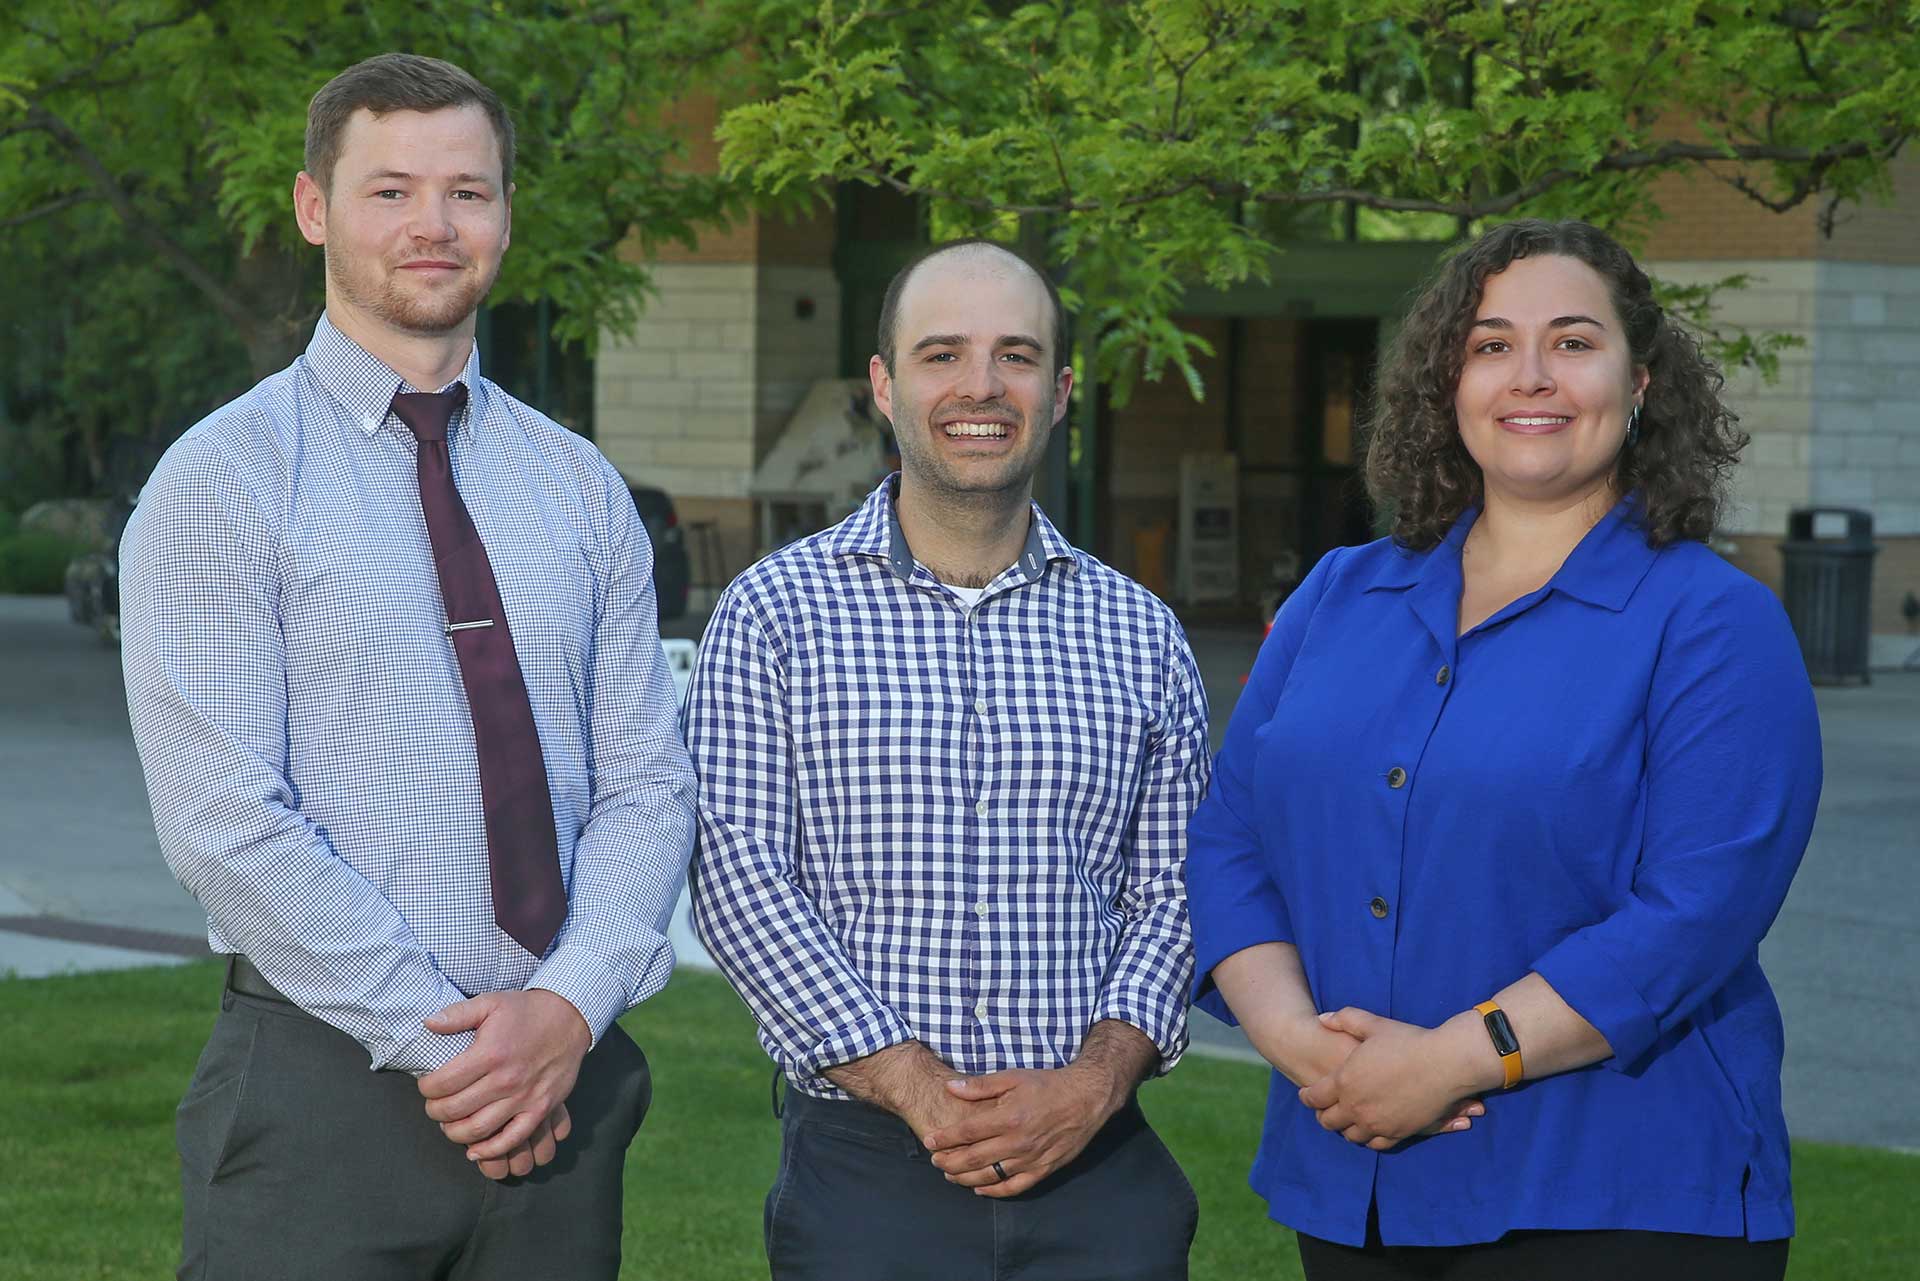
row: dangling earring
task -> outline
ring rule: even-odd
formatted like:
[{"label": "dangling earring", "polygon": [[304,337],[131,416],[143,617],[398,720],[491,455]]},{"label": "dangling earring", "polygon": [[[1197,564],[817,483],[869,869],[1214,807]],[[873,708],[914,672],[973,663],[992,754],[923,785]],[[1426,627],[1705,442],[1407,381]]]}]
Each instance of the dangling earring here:
[{"label": "dangling earring", "polygon": [[1635,403],[1632,408],[1626,433],[1623,448],[1632,448],[1636,443],[1640,434],[1640,424],[1642,409],[1640,403]]}]

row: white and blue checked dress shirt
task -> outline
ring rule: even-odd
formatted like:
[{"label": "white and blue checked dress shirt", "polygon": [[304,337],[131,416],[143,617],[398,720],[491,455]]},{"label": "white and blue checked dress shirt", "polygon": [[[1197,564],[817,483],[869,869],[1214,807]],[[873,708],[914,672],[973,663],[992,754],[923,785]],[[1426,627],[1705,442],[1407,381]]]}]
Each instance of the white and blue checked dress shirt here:
[{"label": "white and blue checked dress shirt", "polygon": [[456,484],[485,544],[505,605],[548,771],[569,913],[544,958],[530,955],[495,925],[472,725],[421,512],[414,436],[388,409],[403,379],[322,319],[304,356],[194,427],[170,448],[144,489],[122,545],[123,657],[131,716],[163,851],[174,874],[207,910],[212,948],[243,953],[291,1000],[365,1044],[374,1066],[424,1073],[446,1063],[472,1040],[427,1033],[423,1018],[471,993],[537,987],[554,991],[578,1007],[597,1039],[616,1016],[666,984],[674,957],[663,933],[691,850],[693,779],[675,723],[675,699],[657,635],[651,549],[625,483],[594,447],[481,379],[476,354],[459,377],[470,397],[448,438]]},{"label": "white and blue checked dress shirt", "polygon": [[1191,953],[1184,884],[1185,826],[1208,780],[1206,697],[1179,623],[1148,591],[1067,544],[1035,506],[1025,550],[970,609],[912,558],[891,508],[889,480],[842,524],[783,549],[749,569],[724,593],[701,647],[687,711],[688,742],[701,781],[693,911],[701,938],[759,1020],[761,1042],[796,1087],[819,1097],[847,1097],[822,1071],[915,1038],[962,1073],[1064,1066],[1095,1022],[1115,1018],[1143,1030],[1170,1068],[1183,1051]]}]

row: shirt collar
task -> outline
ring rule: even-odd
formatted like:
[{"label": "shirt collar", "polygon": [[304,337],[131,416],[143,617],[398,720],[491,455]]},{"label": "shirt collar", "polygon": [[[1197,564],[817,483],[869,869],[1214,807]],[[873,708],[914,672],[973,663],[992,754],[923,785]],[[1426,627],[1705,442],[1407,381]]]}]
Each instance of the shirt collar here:
[{"label": "shirt collar", "polygon": [[390,414],[393,397],[396,393],[426,390],[444,391],[458,383],[466,386],[468,397],[467,421],[472,422],[481,387],[477,342],[473,345],[461,374],[441,388],[425,389],[412,387],[394,370],[337,329],[323,313],[304,355],[309,369],[318,384],[340,403],[369,438],[383,426]]},{"label": "shirt collar", "polygon": [[[1644,498],[1638,491],[1626,495],[1587,533],[1551,579],[1547,587],[1581,601],[1616,612],[1622,610],[1650,568],[1657,553],[1647,542],[1644,524]],[[1438,577],[1457,582],[1462,545],[1481,509],[1472,505],[1460,515],[1438,545],[1421,553],[1398,548],[1388,556],[1364,591],[1406,589]]]},{"label": "shirt collar", "polygon": [[[910,581],[916,563],[900,527],[893,499],[899,475],[897,471],[883,480],[856,511],[834,531],[827,546],[835,556],[860,556],[885,561],[893,575],[902,581]],[[1036,504],[1030,503],[1031,519],[1025,543],[1014,567],[1026,582],[1039,582],[1050,562],[1064,561],[1077,568],[1078,562],[1073,549]]]}]

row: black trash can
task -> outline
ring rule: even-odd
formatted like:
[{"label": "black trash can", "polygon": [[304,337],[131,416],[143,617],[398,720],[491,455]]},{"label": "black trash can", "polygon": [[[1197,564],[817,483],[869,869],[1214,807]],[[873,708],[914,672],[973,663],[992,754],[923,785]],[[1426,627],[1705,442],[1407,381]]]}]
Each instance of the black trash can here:
[{"label": "black trash can", "polygon": [[[1869,680],[1870,597],[1872,562],[1878,549],[1872,541],[1872,518],[1868,512],[1846,508],[1795,508],[1790,514],[1786,541],[1779,547],[1784,559],[1784,604],[1800,643],[1810,678],[1816,684],[1866,684]],[[1847,522],[1845,534],[1835,537],[1815,537],[1815,522],[1819,516],[1840,516]]]}]

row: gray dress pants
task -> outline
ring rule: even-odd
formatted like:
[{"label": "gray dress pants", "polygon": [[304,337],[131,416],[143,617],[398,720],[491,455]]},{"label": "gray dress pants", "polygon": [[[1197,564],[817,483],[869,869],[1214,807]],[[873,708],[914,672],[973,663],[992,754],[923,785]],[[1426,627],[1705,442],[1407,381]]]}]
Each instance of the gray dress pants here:
[{"label": "gray dress pants", "polygon": [[1018,1198],[992,1199],[948,1182],[903,1120],[874,1107],[853,1101],[819,1100],[789,1089],[783,1121],[781,1169],[765,1203],[764,1228],[773,1281],[1184,1281],[1199,1209],[1190,1183],[1134,1102],[1115,1115],[1072,1163]]},{"label": "gray dress pants", "polygon": [[355,1040],[285,1002],[229,991],[177,1115],[184,1211],[180,1281],[613,1281],[619,1272],[624,1157],[650,1101],[650,1077],[643,1053],[616,1025],[586,1057],[568,1106],[574,1128],[555,1161],[523,1178],[494,1182],[481,1175],[427,1115],[413,1075],[368,1069],[366,1052]]}]

